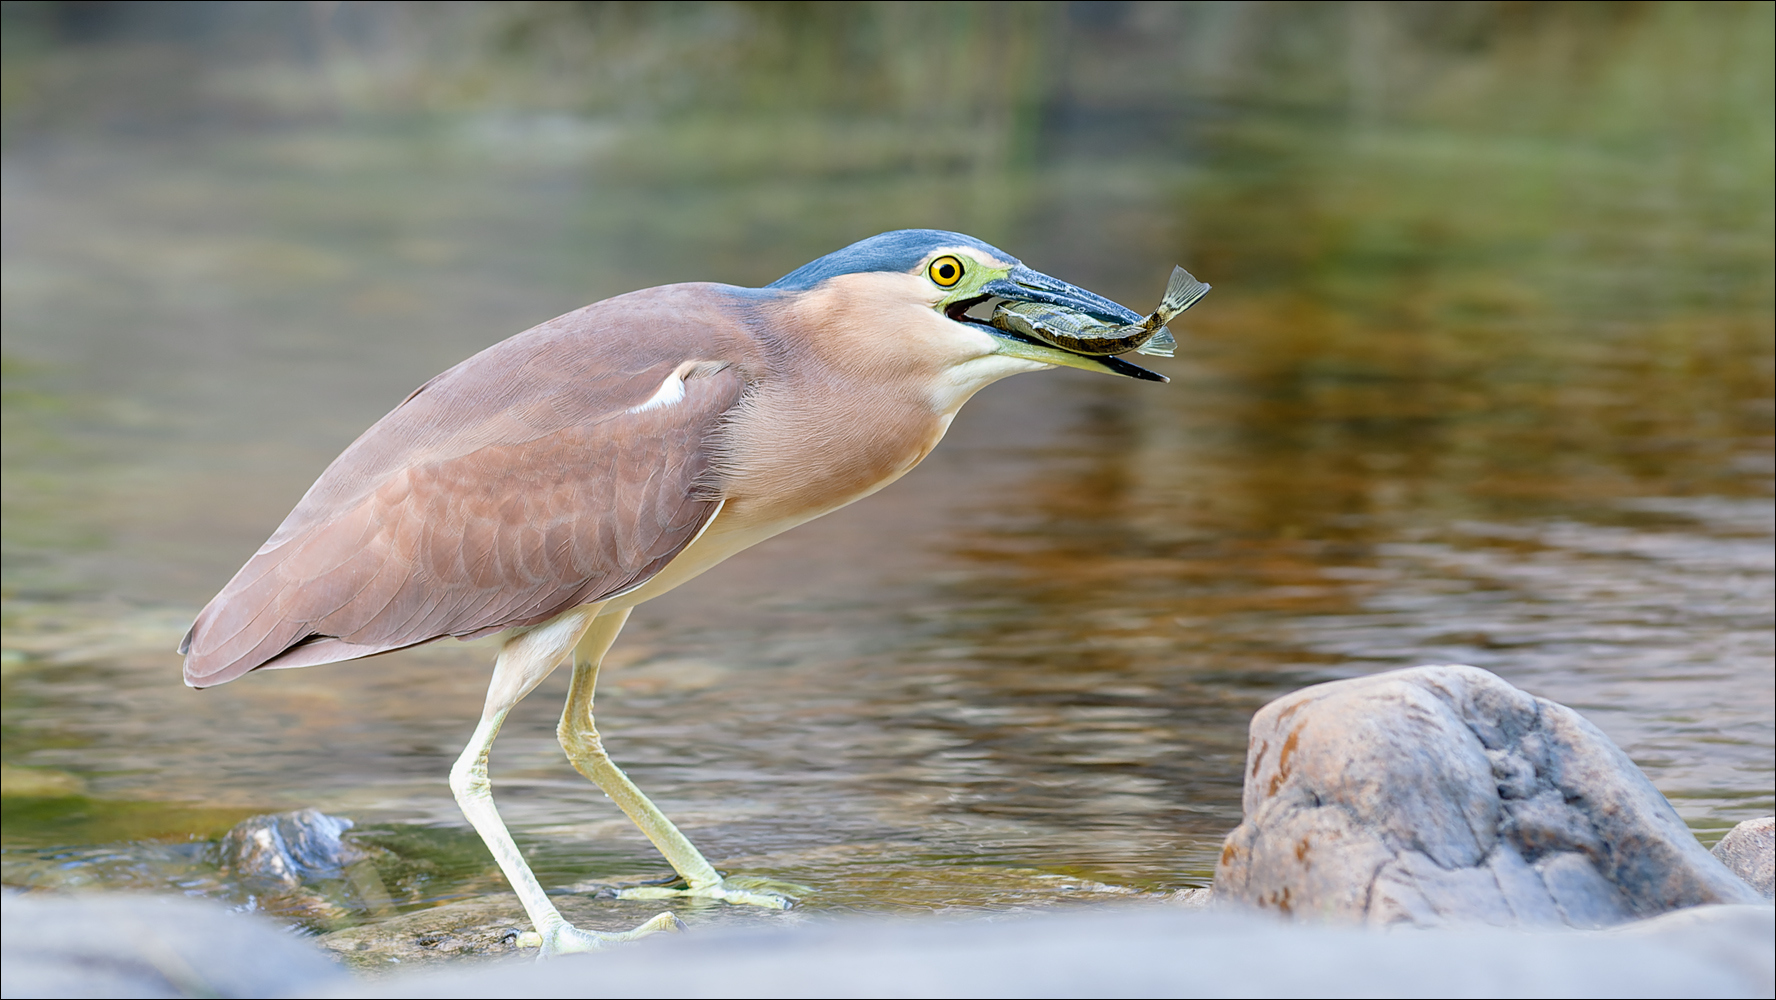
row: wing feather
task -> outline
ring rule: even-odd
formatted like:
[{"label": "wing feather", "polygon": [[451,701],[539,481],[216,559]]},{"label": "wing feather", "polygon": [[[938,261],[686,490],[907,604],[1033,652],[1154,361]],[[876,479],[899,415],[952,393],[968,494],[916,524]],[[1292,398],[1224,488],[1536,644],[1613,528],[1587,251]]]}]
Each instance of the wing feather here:
[{"label": "wing feather", "polygon": [[[745,393],[751,338],[711,286],[668,286],[590,306],[495,346],[427,383],[347,449],[319,479],[277,531],[200,615],[184,642],[186,682],[198,687],[222,683],[254,669],[301,666],[374,654],[452,636],[467,638],[543,622],[569,609],[632,588],[657,573],[696,536],[721,503],[706,487],[724,416]],[[669,378],[685,377],[685,394],[672,405],[634,410]],[[661,328],[662,314],[690,319]]]}]

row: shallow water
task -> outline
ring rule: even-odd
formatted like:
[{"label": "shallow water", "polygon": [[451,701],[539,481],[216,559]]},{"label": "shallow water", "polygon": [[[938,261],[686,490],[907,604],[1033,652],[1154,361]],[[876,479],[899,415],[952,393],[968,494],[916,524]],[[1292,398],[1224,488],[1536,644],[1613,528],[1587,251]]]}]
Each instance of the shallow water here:
[{"label": "shallow water", "polygon": [[[1418,663],[1470,662],[1581,711],[1628,751],[1704,839],[1773,808],[1770,189],[1766,138],[1746,136],[1741,175],[1683,173],[1685,163],[1450,115],[1376,127],[1334,109],[1177,97],[1156,136],[1092,89],[1102,26],[1078,25],[1074,89],[1035,127],[1036,160],[900,162],[858,139],[778,164],[678,158],[683,149],[729,149],[754,122],[641,123],[584,116],[483,111],[22,132],[4,153],[6,883],[175,889],[264,906],[318,931],[503,890],[443,784],[478,711],[492,650],[449,642],[367,661],[259,675],[201,694],[183,688],[172,648],[194,612],[264,538],[330,457],[414,386],[493,340],[610,293],[693,277],[756,285],[863,234],[912,224],[969,230],[1048,270],[1145,310],[1176,260],[1217,286],[1183,323],[1165,387],[1063,371],[1017,377],[981,393],[925,465],[883,493],[763,545],[635,613],[603,674],[598,719],[614,756],[720,867],[811,885],[804,910],[1006,909],[1207,885],[1223,835],[1237,823],[1246,720],[1264,701],[1308,683]],[[646,841],[562,759],[552,734],[567,678],[554,676],[517,710],[493,752],[496,795],[545,884],[568,892],[665,873]],[[297,900],[268,898],[218,873],[210,841],[246,814],[310,806],[356,819],[388,900],[346,883]],[[1624,28],[1612,66],[1642,67],[1644,38]]]}]

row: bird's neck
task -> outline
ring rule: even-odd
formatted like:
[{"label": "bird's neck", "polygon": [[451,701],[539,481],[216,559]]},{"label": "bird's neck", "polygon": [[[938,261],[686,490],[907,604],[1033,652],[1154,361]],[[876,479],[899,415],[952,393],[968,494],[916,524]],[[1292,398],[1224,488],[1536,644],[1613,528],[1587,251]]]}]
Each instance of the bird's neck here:
[{"label": "bird's neck", "polygon": [[874,273],[836,276],[812,290],[758,305],[772,314],[759,325],[766,367],[755,375],[753,390],[729,419],[721,468],[732,517],[799,523],[869,495],[908,472],[940,441],[957,409],[976,391],[1001,377],[1045,366],[993,354],[994,337],[950,320],[934,308],[937,298],[926,281],[909,274]]}]

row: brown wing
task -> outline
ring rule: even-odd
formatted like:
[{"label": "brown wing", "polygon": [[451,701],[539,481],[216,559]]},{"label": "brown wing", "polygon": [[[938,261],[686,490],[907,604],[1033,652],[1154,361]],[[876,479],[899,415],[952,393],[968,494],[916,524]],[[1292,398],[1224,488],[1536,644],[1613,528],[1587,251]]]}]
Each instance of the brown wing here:
[{"label": "brown wing", "polygon": [[[452,636],[465,638],[545,621],[566,610],[630,589],[652,577],[694,538],[719,506],[705,487],[721,418],[743,395],[750,342],[718,286],[671,286],[600,303],[505,341],[434,379],[364,434],[331,465],[266,544],[200,614],[183,644],[186,682],[198,688],[223,683],[256,668],[302,666],[369,655]],[[682,378],[683,396],[666,405],[642,407],[676,371]]]}]

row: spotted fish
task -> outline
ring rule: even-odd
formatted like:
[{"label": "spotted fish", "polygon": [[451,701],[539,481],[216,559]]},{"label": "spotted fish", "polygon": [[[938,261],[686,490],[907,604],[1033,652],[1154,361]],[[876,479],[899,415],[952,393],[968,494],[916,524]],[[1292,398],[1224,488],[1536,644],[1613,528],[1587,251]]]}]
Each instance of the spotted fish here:
[{"label": "spotted fish", "polygon": [[994,326],[1074,353],[1092,356],[1110,356],[1135,351],[1147,355],[1171,356],[1177,342],[1165,324],[1194,304],[1211,288],[1180,267],[1175,267],[1159,307],[1141,323],[1126,325],[1109,324],[1060,306],[1037,302],[1002,302],[995,307],[991,320]]}]

